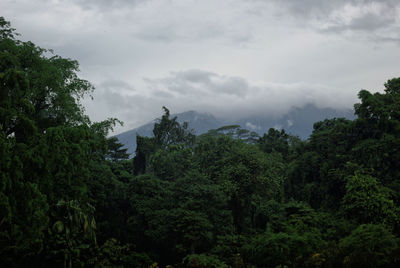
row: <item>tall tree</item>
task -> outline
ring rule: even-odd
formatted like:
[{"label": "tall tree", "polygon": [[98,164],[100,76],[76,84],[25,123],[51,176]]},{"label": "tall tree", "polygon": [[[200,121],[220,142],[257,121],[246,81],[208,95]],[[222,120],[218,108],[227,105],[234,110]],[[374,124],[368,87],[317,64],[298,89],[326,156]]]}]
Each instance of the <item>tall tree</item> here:
[{"label": "tall tree", "polygon": [[93,89],[90,83],[78,77],[78,62],[52,55],[51,51],[40,48],[30,42],[24,42],[17,39],[17,35],[4,18],[0,17],[0,161],[1,186],[0,191],[0,200],[2,204],[0,220],[0,266],[21,266],[34,265],[40,258],[41,254],[49,254],[48,248],[52,235],[48,231],[55,220],[55,206],[60,199],[69,200],[77,200],[84,203],[88,202],[87,183],[90,179],[89,162],[104,159],[105,131],[113,122],[112,120],[97,124],[91,123],[85,114],[79,100]]},{"label": "tall tree", "polygon": [[187,146],[193,145],[195,137],[192,133],[188,128],[188,124],[186,122],[181,125],[177,120],[177,117],[170,118],[170,114],[169,110],[165,107],[163,107],[164,113],[163,115],[154,126],[153,132],[156,146],[159,148],[164,148],[170,145],[175,145],[180,144],[189,145]]},{"label": "tall tree", "polygon": [[186,122],[181,124],[177,121],[177,117],[171,118],[169,110],[165,107],[163,107],[164,113],[162,117],[154,124],[153,135],[155,136],[150,138],[146,137],[137,136],[137,140],[136,155],[134,159],[134,173],[135,175],[144,173],[151,165],[150,156],[158,151],[168,150],[169,146],[173,146],[178,145],[184,147],[192,147],[195,141],[195,135],[188,129],[188,125]]},{"label": "tall tree", "polygon": [[117,162],[115,161],[127,159],[129,158],[129,154],[127,152],[127,148],[123,148],[123,144],[122,144],[118,142],[118,138],[114,137],[112,137],[107,139],[108,150],[107,153],[107,158],[108,158],[112,161]]}]

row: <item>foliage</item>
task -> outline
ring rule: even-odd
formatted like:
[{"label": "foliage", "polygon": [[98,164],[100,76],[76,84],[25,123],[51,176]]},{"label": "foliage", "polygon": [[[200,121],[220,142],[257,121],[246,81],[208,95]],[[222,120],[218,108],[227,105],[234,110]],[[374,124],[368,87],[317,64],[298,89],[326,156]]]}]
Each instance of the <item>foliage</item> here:
[{"label": "foliage", "polygon": [[384,225],[364,224],[359,226],[348,236],[342,239],[339,245],[345,257],[343,259],[343,264],[348,267],[358,266],[367,267],[381,267],[394,262],[392,253],[397,249],[398,251],[398,240]]},{"label": "foliage", "polygon": [[163,107],[164,113],[154,126],[153,137],[137,137],[137,149],[134,159],[129,159],[126,151],[116,138],[106,138],[109,132],[120,120],[114,119],[93,123],[84,113],[79,100],[93,89],[90,83],[78,77],[78,62],[58,56],[29,42],[20,41],[8,22],[0,16],[0,267],[153,267],[254,267],[398,267],[400,260],[399,236],[400,174],[397,166],[400,161],[400,77],[388,80],[382,93],[373,93],[363,90],[359,92],[360,102],[355,105],[356,119],[352,121],[341,118],[328,119],[315,123],[313,132],[308,140],[303,141],[282,131],[271,129],[261,137],[238,126],[225,126],[196,137],[185,123],[181,124]]},{"label": "foliage", "polygon": [[298,234],[300,233],[287,233],[281,232],[277,233],[273,233],[267,230],[265,233],[253,237],[251,241],[243,246],[243,255],[247,261],[257,266],[267,267],[290,266],[294,266],[299,265],[316,254],[319,254],[314,251],[318,249],[318,240],[315,240],[314,235],[310,233]]},{"label": "foliage", "polygon": [[169,110],[165,107],[163,107],[164,113],[161,119],[157,120],[159,121],[154,124],[154,129],[153,131],[155,143],[157,147],[162,149],[169,145],[175,145],[179,144],[192,145],[194,142],[195,137],[188,128],[188,124],[186,123],[182,124],[182,125],[178,122],[176,117],[170,119],[170,114]]},{"label": "foliage", "polygon": [[104,268],[113,267],[149,267],[152,263],[151,259],[144,253],[138,253],[132,250],[130,244],[121,245],[116,239],[112,238],[108,240],[100,247],[99,252],[96,258],[94,267]]},{"label": "foliage", "polygon": [[186,122],[181,125],[178,121],[176,117],[170,119],[170,111],[165,107],[163,107],[164,115],[155,123],[153,132],[154,136],[150,138],[146,137],[137,136],[137,140],[136,155],[134,159],[134,174],[136,175],[144,173],[149,169],[151,169],[151,165],[150,156],[158,151],[159,153],[168,150],[172,146],[183,147],[187,148],[193,146],[195,139],[195,135],[189,130]]},{"label": "foliage", "polygon": [[108,139],[107,140],[107,148],[108,146],[107,156],[110,160],[115,162],[120,160],[127,159],[129,158],[129,154],[127,152],[127,148],[121,148],[124,146],[120,143],[119,143],[117,138],[116,137],[112,137]]},{"label": "foliage", "polygon": [[74,262],[79,259],[80,256],[85,249],[89,248],[91,243],[97,247],[96,234],[95,235],[96,226],[96,222],[93,215],[94,213],[94,208],[90,204],[86,204],[83,206],[76,200],[67,201],[61,200],[56,205],[60,211],[59,220],[54,223],[51,230],[56,239],[56,243],[59,247],[59,250],[55,250],[55,254],[59,251],[64,257],[64,264],[68,263],[68,267],[72,267]]},{"label": "foliage", "polygon": [[199,254],[192,254],[187,256],[183,259],[183,263],[184,263],[186,267],[197,268],[204,268],[208,267],[213,268],[227,268],[228,266],[223,262],[219,260],[217,256],[213,255]]},{"label": "foliage", "polygon": [[263,135],[258,141],[261,150],[267,153],[277,152],[282,154],[283,156],[287,156],[289,152],[289,138],[290,136],[282,129],[281,131],[271,128],[268,131],[268,133]]},{"label": "foliage", "polygon": [[240,125],[229,125],[218,128],[210,130],[206,133],[201,136],[210,136],[214,137],[221,136],[227,136],[231,138],[240,140],[246,143],[252,144],[256,143],[259,137],[257,133],[246,129],[241,128]]},{"label": "foliage", "polygon": [[382,186],[378,185],[376,178],[366,175],[357,174],[350,178],[346,185],[346,193],[342,202],[342,209],[346,217],[356,220],[359,223],[386,223],[392,225],[398,223],[400,210],[395,205],[393,201],[389,199],[387,192]]}]

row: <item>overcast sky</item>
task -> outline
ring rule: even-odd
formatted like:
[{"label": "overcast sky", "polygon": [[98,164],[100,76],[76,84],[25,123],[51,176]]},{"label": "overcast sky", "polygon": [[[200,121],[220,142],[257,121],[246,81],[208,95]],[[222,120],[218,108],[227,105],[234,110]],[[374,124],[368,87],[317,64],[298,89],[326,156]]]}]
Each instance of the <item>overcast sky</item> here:
[{"label": "overcast sky", "polygon": [[83,102],[92,120],[97,121],[112,117],[120,118],[125,124],[118,132],[136,127],[162,114],[161,106],[166,106],[174,113],[192,110],[211,113],[221,117],[235,117],[254,114],[281,114],[294,105],[299,107],[312,101],[321,107],[350,108],[357,100],[357,93],[361,88],[375,91],[382,90],[384,81],[400,75],[400,0],[196,0],[0,0],[1,13],[22,36],[22,40],[29,40],[42,47],[53,49],[56,54],[78,60],[80,64],[81,77],[91,81],[96,88],[92,100],[88,99]]}]

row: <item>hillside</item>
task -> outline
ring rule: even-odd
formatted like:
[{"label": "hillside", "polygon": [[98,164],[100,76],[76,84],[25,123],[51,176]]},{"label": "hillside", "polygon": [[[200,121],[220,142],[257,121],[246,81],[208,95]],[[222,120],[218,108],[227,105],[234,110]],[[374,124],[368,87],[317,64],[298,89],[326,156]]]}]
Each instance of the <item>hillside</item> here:
[{"label": "hillside", "polygon": [[[350,119],[354,119],[354,114],[352,110],[338,110],[330,108],[319,108],[313,104],[309,104],[303,107],[294,107],[287,113],[277,118],[267,115],[256,115],[235,120],[229,120],[221,118],[217,118],[210,114],[193,111],[189,111],[173,115],[177,117],[177,119],[180,123],[184,122],[188,122],[189,128],[193,130],[196,135],[204,133],[211,129],[214,129],[226,125],[239,125],[244,128],[262,135],[267,132],[269,128],[285,129],[290,134],[296,135],[303,139],[307,139],[312,131],[314,123],[327,118],[338,118],[342,117]],[[116,135],[120,143],[124,144],[125,148],[128,148],[128,154],[134,154],[136,147],[136,135],[145,136],[152,136],[153,126],[157,119],[154,119],[153,121],[134,129]]]}]

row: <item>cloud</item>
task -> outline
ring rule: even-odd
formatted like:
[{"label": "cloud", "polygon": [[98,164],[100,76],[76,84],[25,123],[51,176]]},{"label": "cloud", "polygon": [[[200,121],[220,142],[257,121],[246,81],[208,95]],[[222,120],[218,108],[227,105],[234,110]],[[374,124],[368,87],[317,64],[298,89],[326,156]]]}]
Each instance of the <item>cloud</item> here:
[{"label": "cloud", "polygon": [[94,9],[98,11],[102,11],[109,12],[111,8],[112,9],[123,9],[135,7],[136,5],[143,4],[152,0],[72,0],[72,2],[81,7],[85,9]]},{"label": "cloud", "polygon": [[[198,1],[192,0],[178,0],[174,1],[154,0],[64,0],[57,1],[39,0],[31,3],[26,1],[5,1],[3,9],[8,14],[36,27],[44,27],[57,40],[61,43],[65,43],[73,33],[78,33],[80,40],[97,39],[101,33],[107,33],[109,39],[113,39],[115,35],[125,35],[124,39],[135,39],[152,43],[170,43],[179,42],[190,43],[215,42],[238,47],[244,47],[257,42],[261,39],[275,37],[274,32],[275,27],[289,27],[293,30],[298,30],[305,27],[321,33],[338,34],[349,32],[348,36],[376,41],[381,40],[386,42],[400,38],[399,28],[400,12],[400,2],[396,0],[280,0],[249,0],[245,1],[235,0],[223,0],[219,1],[209,0]],[[61,21],[60,18],[69,18]]]},{"label": "cloud", "polygon": [[396,0],[340,0],[332,1],[310,0],[297,1],[295,0],[288,0],[286,1],[276,1],[277,6],[281,8],[281,12],[282,16],[292,16],[306,25],[322,33],[347,34],[349,37],[373,41],[382,41],[384,42],[393,41],[397,42],[400,37],[400,33],[399,29],[400,23],[400,2]]},{"label": "cloud", "polygon": [[178,72],[171,72],[168,77],[157,79],[147,79],[148,87],[154,91],[150,93],[151,98],[160,99],[156,90],[160,90],[173,94],[174,98],[168,101],[180,110],[194,110],[208,111],[213,113],[239,117],[251,114],[260,114],[279,115],[289,110],[292,106],[296,106],[300,107],[308,103],[316,103],[322,107],[333,107],[342,108],[351,106],[355,97],[349,97],[349,92],[340,92],[340,90],[325,85],[304,83],[276,83],[260,82],[258,83],[250,82],[241,77],[221,75],[216,73],[202,70],[189,70]]},{"label": "cloud", "polygon": [[193,110],[212,113],[217,116],[237,117],[260,113],[280,115],[293,105],[301,106],[312,101],[322,107],[351,107],[356,100],[356,91],[361,88],[378,89],[386,79],[398,76],[400,33],[400,2],[396,0],[256,0],[109,0],[2,0],[0,6],[3,14],[22,35],[23,40],[31,40],[41,47],[54,49],[56,54],[78,60],[81,65],[81,77],[95,84],[94,101],[84,102],[90,117],[94,120],[102,120],[108,117],[117,117],[126,122],[126,129],[148,122],[162,113],[161,108],[164,104],[174,112]]},{"label": "cloud", "polygon": [[248,82],[244,79],[239,77],[230,77],[217,75],[216,73],[200,70],[193,69],[191,70],[176,72],[172,72],[169,77],[158,79],[145,79],[145,80],[150,88],[156,88],[159,90],[155,94],[157,98],[158,93],[168,91],[176,95],[188,95],[192,96],[205,95],[209,96],[228,95],[233,95],[239,97],[245,97],[245,96],[249,88]]},{"label": "cloud", "polygon": [[[99,95],[94,97],[99,99],[109,112],[116,115],[133,127],[147,122],[160,115],[162,106],[166,106],[174,113],[192,110],[211,113],[220,117],[228,119],[239,119],[251,115],[263,115],[269,117],[277,117],[288,111],[294,106],[301,107],[309,103],[314,103],[321,107],[350,108],[354,102],[355,96],[349,98],[349,92],[343,92],[339,93],[337,89],[318,84],[298,83],[254,83],[240,77],[223,75],[208,71],[195,69],[184,71],[172,72],[166,77],[154,79],[145,79],[145,91],[134,92],[109,90],[117,86],[125,88],[130,86],[118,81],[108,81],[99,85]],[[288,120],[288,125],[292,124]]]},{"label": "cloud", "polygon": [[[132,24],[131,31],[131,35],[138,39],[150,42],[184,42],[186,43],[211,41],[236,43],[245,43],[253,39],[251,23],[252,17],[244,16],[241,10],[243,6],[239,1],[232,0],[216,1],[195,1],[191,0],[181,1],[157,1],[153,0],[146,5],[141,5],[141,8],[134,10],[130,20]],[[242,23],[239,22],[242,17]]]},{"label": "cloud", "polygon": [[398,21],[398,12],[396,9],[399,5],[399,3],[395,4],[388,1],[371,1],[361,4],[347,3],[341,6],[340,8],[331,10],[325,26],[326,30],[338,31],[338,32],[346,30],[371,32],[369,31],[375,31],[395,25]]},{"label": "cloud", "polygon": [[109,79],[102,82],[98,85],[96,87],[100,88],[105,91],[112,92],[127,93],[131,93],[135,91],[134,87],[128,83],[124,81],[120,80],[113,79]]},{"label": "cloud", "polygon": [[323,20],[332,16],[337,16],[342,13],[342,15],[355,15],[360,12],[381,12],[383,11],[391,13],[387,15],[393,16],[395,14],[390,10],[394,11],[395,8],[399,6],[399,2],[396,0],[336,0],[332,1],[326,0],[288,0],[282,1],[278,0],[274,0],[275,4],[288,11],[292,15],[304,18],[315,18]]},{"label": "cloud", "polygon": [[261,127],[253,124],[250,122],[246,122],[245,126],[249,129],[253,130],[254,131],[261,130]]}]

